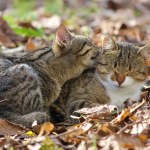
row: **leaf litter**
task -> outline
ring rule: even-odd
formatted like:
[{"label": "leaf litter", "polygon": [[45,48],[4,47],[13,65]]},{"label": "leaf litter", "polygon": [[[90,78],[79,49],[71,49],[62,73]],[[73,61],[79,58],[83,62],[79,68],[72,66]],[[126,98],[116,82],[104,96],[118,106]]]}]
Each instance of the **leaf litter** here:
[{"label": "leaf litter", "polygon": [[[40,150],[49,149],[59,150],[64,149],[74,149],[81,150],[100,149],[104,150],[115,149],[113,150],[122,149],[135,149],[150,150],[150,103],[149,94],[150,87],[145,85],[145,91],[141,93],[143,101],[134,103],[134,100],[127,99],[124,108],[120,113],[114,105],[102,105],[91,108],[84,108],[75,112],[81,115],[75,119],[80,119],[81,123],[71,126],[63,122],[60,124],[54,124],[47,122],[41,125],[34,125],[31,130],[3,119],[0,119],[0,149],[20,149],[31,150],[42,149]],[[95,1],[96,6],[91,2],[86,0],[80,1],[70,1],[66,0],[67,4],[68,13],[64,13],[63,16],[55,13],[46,13],[37,8],[36,12],[39,15],[36,20],[24,21],[17,21],[18,27],[16,28],[11,28],[7,22],[0,15],[0,41],[1,49],[5,52],[26,51],[30,52],[49,45],[53,42],[55,32],[58,26],[62,23],[68,26],[71,31],[81,34],[81,33],[91,38],[94,43],[101,46],[101,40],[107,33],[110,34],[119,41],[124,41],[133,43],[138,46],[142,46],[150,41],[150,22],[149,18],[150,8],[149,0],[137,0],[135,5],[128,0],[125,2],[120,0],[104,1]],[[84,12],[85,9],[79,9],[79,6],[89,8]],[[43,30],[39,30],[40,27]]]}]

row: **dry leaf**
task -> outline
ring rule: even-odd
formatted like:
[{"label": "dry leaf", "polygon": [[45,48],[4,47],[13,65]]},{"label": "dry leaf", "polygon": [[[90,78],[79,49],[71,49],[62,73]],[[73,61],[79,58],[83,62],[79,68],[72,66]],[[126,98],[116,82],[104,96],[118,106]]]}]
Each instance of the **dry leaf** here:
[{"label": "dry leaf", "polygon": [[25,133],[23,133],[27,131],[27,129],[26,129],[22,126],[12,123],[4,119],[0,119],[0,135],[14,135],[18,134],[19,135],[25,135]]},{"label": "dry leaf", "polygon": [[25,45],[25,50],[31,52],[37,50],[39,48],[37,44],[31,39],[33,38],[29,38],[26,44]]},{"label": "dry leaf", "polygon": [[17,44],[24,41],[24,38],[18,35],[9,27],[8,23],[4,20],[2,16],[0,16],[0,44],[5,46],[8,47],[15,47],[16,45]]},{"label": "dry leaf", "polygon": [[100,136],[104,136],[109,135],[118,131],[118,128],[115,126],[110,125],[112,124],[106,123],[104,124],[103,125],[99,127],[98,132],[98,133]]},{"label": "dry leaf", "polygon": [[132,149],[141,148],[141,150],[144,146],[144,145],[141,141],[137,136],[132,137],[131,135],[127,134],[122,134],[116,135],[118,134],[112,134],[112,135],[106,138],[101,140],[100,142],[99,140],[99,145],[104,149],[110,149],[111,146],[111,149],[115,150],[116,149],[122,149],[120,148],[124,149],[124,148],[128,149]]},{"label": "dry leaf", "polygon": [[105,115],[109,115],[107,116],[111,115],[111,112],[115,110],[117,107],[113,105],[102,105],[98,106],[90,108],[83,108],[77,111],[74,112],[85,115],[92,115],[92,117],[95,113],[95,115],[99,115],[100,118],[100,116],[104,117]]},{"label": "dry leaf", "polygon": [[41,125],[40,131],[38,136],[41,136],[45,134],[45,135],[49,135],[52,131],[54,129],[54,125],[53,124],[49,122],[45,122],[45,123]]},{"label": "dry leaf", "polygon": [[130,116],[129,119],[133,121],[136,121],[138,118],[137,117],[133,115],[134,116]]},{"label": "dry leaf", "polygon": [[130,110],[129,109],[126,109],[122,110],[122,111],[120,115],[119,115],[113,120],[110,122],[113,123],[118,124],[122,122],[128,117],[129,117],[130,113]]}]

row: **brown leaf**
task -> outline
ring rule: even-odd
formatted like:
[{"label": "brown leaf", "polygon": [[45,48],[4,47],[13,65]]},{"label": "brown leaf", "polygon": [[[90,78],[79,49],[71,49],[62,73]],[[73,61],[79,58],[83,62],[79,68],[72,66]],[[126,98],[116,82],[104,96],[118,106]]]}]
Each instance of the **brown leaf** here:
[{"label": "brown leaf", "polygon": [[8,24],[2,17],[1,15],[0,17],[0,43],[5,46],[8,47],[15,47],[16,45],[17,44],[24,41],[24,38],[18,35],[10,28]]},{"label": "brown leaf", "polygon": [[53,124],[49,122],[44,122],[46,123],[42,124],[40,129],[38,137],[39,136],[41,136],[45,134],[45,135],[49,135],[52,131],[54,129],[54,125]]},{"label": "brown leaf", "polygon": [[16,46],[14,42],[6,35],[0,30],[0,45],[4,45],[4,46],[12,48]]},{"label": "brown leaf", "polygon": [[116,132],[118,129],[117,127],[110,125],[112,124],[106,123],[105,124],[99,127],[98,132],[100,136],[104,136],[109,135]]},{"label": "brown leaf", "polygon": [[111,146],[111,149],[115,150],[116,149],[136,149],[143,148],[144,144],[141,141],[137,136],[132,136],[128,134],[122,134],[116,135],[118,134],[114,134],[110,136],[109,137],[104,139],[99,142],[99,144],[102,148],[103,146],[103,149],[110,149]]},{"label": "brown leaf", "polygon": [[0,135],[17,135],[15,134],[23,135],[21,134],[25,135],[24,131],[25,133],[27,130],[23,127],[19,125],[12,123],[4,119],[0,119]]},{"label": "brown leaf", "polygon": [[130,114],[130,110],[129,109],[126,109],[122,110],[121,114],[116,117],[116,118],[111,121],[113,123],[118,124],[124,121]]},{"label": "brown leaf", "polygon": [[26,44],[25,45],[25,50],[29,52],[30,52],[37,50],[39,48],[37,44],[31,39],[33,38],[29,38]]},{"label": "brown leaf", "polygon": [[19,149],[16,147],[20,147],[20,146],[25,148],[22,149],[27,149],[27,146],[22,144],[19,144],[21,143],[12,137],[8,136],[7,136],[4,138],[0,139],[0,149],[9,149],[9,150],[13,148],[14,149]]},{"label": "brown leaf", "polygon": [[31,28],[35,30],[37,29],[31,24],[33,23],[30,22],[25,21],[27,22],[25,22],[21,21],[17,24],[20,26],[26,28]]}]

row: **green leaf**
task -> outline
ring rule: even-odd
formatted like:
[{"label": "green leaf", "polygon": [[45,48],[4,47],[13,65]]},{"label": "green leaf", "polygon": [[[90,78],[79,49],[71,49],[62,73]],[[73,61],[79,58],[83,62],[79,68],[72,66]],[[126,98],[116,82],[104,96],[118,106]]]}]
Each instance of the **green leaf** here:
[{"label": "green leaf", "polygon": [[63,12],[64,7],[64,3],[63,0],[45,0],[45,9],[46,11],[51,13],[52,14],[62,14]]},{"label": "green leaf", "polygon": [[44,31],[41,29],[39,29],[35,30],[31,28],[27,28],[16,26],[17,27],[13,27],[13,29],[15,32],[16,33],[23,36],[30,37],[35,37],[40,36],[38,37],[44,36]]},{"label": "green leaf", "polygon": [[63,150],[63,149],[57,146],[51,139],[47,137],[43,142],[42,146],[41,146],[40,150]]}]

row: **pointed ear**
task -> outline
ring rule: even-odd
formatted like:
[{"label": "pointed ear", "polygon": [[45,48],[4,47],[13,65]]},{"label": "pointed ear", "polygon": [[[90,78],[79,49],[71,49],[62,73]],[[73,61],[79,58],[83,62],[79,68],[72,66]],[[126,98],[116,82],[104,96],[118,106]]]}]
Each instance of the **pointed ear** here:
[{"label": "pointed ear", "polygon": [[117,45],[114,39],[109,35],[108,35],[103,39],[102,46],[104,51],[109,50],[116,50],[117,49]]},{"label": "pointed ear", "polygon": [[149,65],[150,59],[150,43],[142,47],[140,47],[137,53],[137,54],[141,54],[144,58],[145,57]]},{"label": "pointed ear", "polygon": [[56,36],[56,42],[58,42],[58,43],[61,47],[65,47],[66,48],[67,47],[67,43],[71,40],[71,35],[67,28],[63,25],[62,25],[57,29]]},{"label": "pointed ear", "polygon": [[55,56],[58,57],[63,53],[64,48],[67,48],[68,47],[71,40],[72,36],[68,30],[64,25],[62,25],[57,29],[56,33],[56,37],[53,43],[53,47],[52,45],[53,49],[52,47],[54,54],[55,52]]}]

